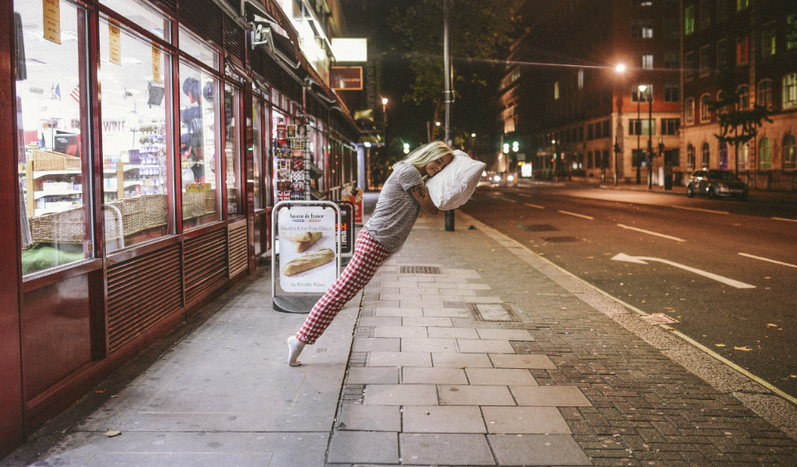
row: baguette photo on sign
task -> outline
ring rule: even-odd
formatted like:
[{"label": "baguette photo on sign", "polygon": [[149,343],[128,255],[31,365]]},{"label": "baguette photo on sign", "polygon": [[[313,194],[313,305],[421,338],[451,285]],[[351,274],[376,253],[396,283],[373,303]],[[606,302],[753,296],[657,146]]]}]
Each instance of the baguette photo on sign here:
[{"label": "baguette photo on sign", "polygon": [[282,239],[291,241],[296,242],[307,242],[312,240],[312,237],[315,232],[306,231],[304,232],[280,232],[280,238]]},{"label": "baguette photo on sign", "polygon": [[319,267],[332,261],[335,257],[335,253],[329,247],[315,252],[306,254],[287,262],[283,268],[283,274],[286,276],[291,276]]},{"label": "baguette photo on sign", "polygon": [[312,232],[309,240],[305,241],[299,241],[295,243],[296,252],[301,253],[306,251],[312,246],[318,242],[322,236],[322,232]]}]

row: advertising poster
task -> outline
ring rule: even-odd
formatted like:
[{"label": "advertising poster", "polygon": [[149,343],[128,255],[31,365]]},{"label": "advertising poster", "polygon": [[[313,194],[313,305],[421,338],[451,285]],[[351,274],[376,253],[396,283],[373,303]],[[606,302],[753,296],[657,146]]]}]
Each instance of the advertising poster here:
[{"label": "advertising poster", "polygon": [[286,292],[324,293],[337,278],[336,246],[336,213],[334,209],[317,206],[293,206],[279,210],[278,228],[280,267],[279,266],[280,286]]}]

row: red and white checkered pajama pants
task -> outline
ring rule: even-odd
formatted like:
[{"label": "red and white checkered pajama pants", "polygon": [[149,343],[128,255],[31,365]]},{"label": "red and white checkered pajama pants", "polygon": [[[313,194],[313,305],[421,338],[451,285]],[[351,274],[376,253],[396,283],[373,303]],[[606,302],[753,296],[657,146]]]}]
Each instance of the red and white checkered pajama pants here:
[{"label": "red and white checkered pajama pants", "polygon": [[368,284],[379,268],[390,256],[390,251],[376,240],[365,230],[361,230],[357,237],[353,256],[343,272],[315,305],[301,328],[296,334],[296,338],[306,344],[313,345],[344,306],[349,301]]}]

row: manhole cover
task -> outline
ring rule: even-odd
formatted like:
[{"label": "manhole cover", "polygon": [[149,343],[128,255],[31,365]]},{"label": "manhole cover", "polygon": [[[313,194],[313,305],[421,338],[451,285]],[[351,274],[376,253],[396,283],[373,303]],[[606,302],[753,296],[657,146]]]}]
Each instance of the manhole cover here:
[{"label": "manhole cover", "polygon": [[469,307],[476,320],[493,322],[498,321],[520,321],[512,310],[505,304],[492,304],[470,303]]},{"label": "manhole cover", "polygon": [[441,274],[441,268],[437,266],[405,265],[406,266],[400,266],[399,274]]},{"label": "manhole cover", "polygon": [[539,224],[537,225],[516,225],[519,229],[530,232],[553,231],[557,231],[558,229],[551,225],[545,224]]},{"label": "manhole cover", "polygon": [[575,242],[579,240],[579,238],[578,237],[570,236],[561,236],[559,237],[551,237],[543,238],[546,242],[553,243],[558,243]]}]

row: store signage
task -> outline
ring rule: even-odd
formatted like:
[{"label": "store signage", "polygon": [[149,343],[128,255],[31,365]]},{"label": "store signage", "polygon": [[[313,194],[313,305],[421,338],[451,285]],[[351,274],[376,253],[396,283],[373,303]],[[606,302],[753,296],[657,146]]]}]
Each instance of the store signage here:
[{"label": "store signage", "polygon": [[121,56],[120,33],[120,28],[110,23],[109,24],[109,58],[110,62],[116,65],[121,66]]},{"label": "store signage", "polygon": [[338,90],[362,90],[363,88],[362,67],[331,67],[330,74],[330,84],[333,89]]},{"label": "store signage", "polygon": [[162,83],[161,66],[161,51],[156,47],[152,47],[152,65],[153,81],[158,83]]},{"label": "store signage", "polygon": [[323,206],[289,204],[278,211],[279,262],[279,283],[283,291],[291,293],[324,293],[337,278],[337,264],[336,257],[339,248],[336,230],[337,212],[331,208]]},{"label": "store signage", "polygon": [[43,10],[43,37],[47,40],[61,45],[60,32],[60,0],[42,0]]},{"label": "store signage", "polygon": [[336,61],[339,62],[367,62],[367,38],[333,38],[331,41],[331,48]]}]

